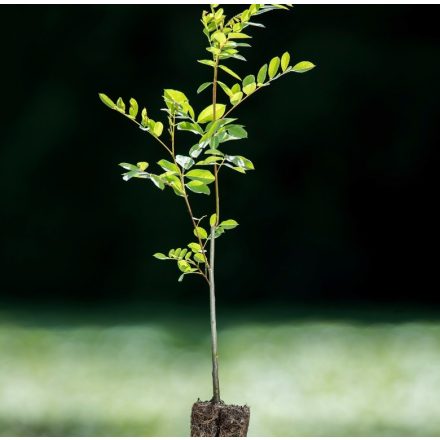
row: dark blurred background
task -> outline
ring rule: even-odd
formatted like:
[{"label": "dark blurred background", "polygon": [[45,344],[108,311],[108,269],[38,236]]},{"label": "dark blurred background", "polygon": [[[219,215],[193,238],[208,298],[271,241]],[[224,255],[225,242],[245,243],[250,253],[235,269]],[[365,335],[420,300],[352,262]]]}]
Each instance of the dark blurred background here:
[{"label": "dark blurred background", "polygon": [[[288,49],[294,61],[311,60],[318,67],[305,75],[289,75],[253,97],[235,113],[249,131],[249,138],[226,147],[253,160],[257,170],[245,176],[224,172],[221,183],[223,217],[238,219],[240,227],[218,240],[217,277],[220,304],[246,302],[263,305],[280,302],[320,303],[438,305],[437,232],[437,171],[439,75],[438,6],[376,6],[300,5],[289,13],[281,11],[260,16],[267,29],[251,28],[253,48],[244,50],[248,63],[235,60],[228,64],[241,74],[256,73],[262,64]],[[207,55],[199,21],[202,6],[103,5],[75,6],[1,6],[2,92],[2,128],[0,134],[0,179],[1,197],[0,238],[1,296],[4,303],[35,304],[120,304],[145,298],[168,304],[206,300],[203,283],[194,278],[177,285],[178,270],[174,265],[152,259],[151,254],[182,246],[193,238],[183,203],[169,191],[161,192],[145,181],[122,182],[118,162],[156,161],[165,156],[151,138],[98,101],[98,91],[113,97],[136,98],[154,119],[165,121],[161,97],[164,87],[183,90],[198,111],[209,103],[209,93],[196,94],[197,86],[210,79],[211,70],[195,61]],[[203,195],[196,197],[197,214],[212,213]],[[178,147],[184,154],[194,140],[188,135]],[[226,6],[226,11],[237,12],[237,6]],[[233,85],[226,73],[223,80]]]}]

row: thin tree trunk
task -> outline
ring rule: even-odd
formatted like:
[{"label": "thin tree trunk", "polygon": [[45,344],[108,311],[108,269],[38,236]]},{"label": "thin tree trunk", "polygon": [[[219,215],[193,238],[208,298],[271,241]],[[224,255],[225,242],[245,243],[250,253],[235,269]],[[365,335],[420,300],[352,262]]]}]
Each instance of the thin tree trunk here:
[{"label": "thin tree trunk", "polygon": [[212,353],[212,369],[213,391],[213,396],[211,401],[214,403],[220,403],[220,393],[218,369],[218,359],[217,336],[216,315],[215,292],[215,282],[214,278],[215,258],[215,225],[211,229],[210,252],[210,266],[209,270],[210,292],[210,313],[211,331]]}]

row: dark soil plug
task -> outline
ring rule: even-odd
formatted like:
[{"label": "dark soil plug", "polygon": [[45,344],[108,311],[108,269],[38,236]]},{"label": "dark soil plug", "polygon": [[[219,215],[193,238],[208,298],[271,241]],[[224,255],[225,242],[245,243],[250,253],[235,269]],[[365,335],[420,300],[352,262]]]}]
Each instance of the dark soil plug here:
[{"label": "dark soil plug", "polygon": [[248,429],[250,416],[250,410],[248,406],[228,405],[221,403],[216,404],[208,401],[206,402],[197,401],[192,407],[191,422],[191,436],[196,437],[246,437]]}]

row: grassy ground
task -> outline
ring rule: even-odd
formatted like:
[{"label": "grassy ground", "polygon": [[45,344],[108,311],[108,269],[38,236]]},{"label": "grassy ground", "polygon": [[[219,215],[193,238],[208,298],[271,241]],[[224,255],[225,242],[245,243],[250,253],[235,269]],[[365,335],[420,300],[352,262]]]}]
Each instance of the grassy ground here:
[{"label": "grassy ground", "polygon": [[[440,324],[435,321],[349,321],[338,319],[290,319],[284,309],[270,313],[282,321],[258,319],[257,314],[242,316],[238,314],[223,320],[219,336],[221,350],[220,369],[223,397],[227,403],[248,403],[251,407],[251,436],[439,436],[440,393]],[[177,316],[158,316],[153,311],[147,319],[120,320],[120,312],[106,315],[106,319],[85,319],[79,322],[69,316],[0,314],[0,436],[185,436],[189,434],[189,414],[192,401],[210,398],[210,362],[208,324],[205,317],[183,311]]]}]

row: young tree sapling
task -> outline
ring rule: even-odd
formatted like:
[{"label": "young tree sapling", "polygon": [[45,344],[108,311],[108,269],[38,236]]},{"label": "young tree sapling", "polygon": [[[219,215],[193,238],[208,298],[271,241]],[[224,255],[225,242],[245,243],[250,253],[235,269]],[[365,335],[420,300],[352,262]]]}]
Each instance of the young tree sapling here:
[{"label": "young tree sapling", "polygon": [[[103,93],[98,94],[103,103],[126,117],[153,138],[167,152],[167,158],[156,162],[162,170],[151,173],[148,162],[124,163],[119,164],[125,171],[122,178],[126,181],[135,178],[150,180],[160,191],[169,188],[182,199],[188,211],[195,240],[164,253],[158,252],[153,255],[156,259],[174,261],[180,273],[179,282],[189,275],[199,275],[209,287],[211,332],[213,397],[209,402],[196,402],[193,407],[191,432],[192,436],[246,436],[249,422],[249,408],[224,404],[221,399],[218,366],[218,353],[215,297],[215,245],[217,238],[239,225],[235,219],[222,219],[219,185],[220,171],[228,169],[243,174],[255,169],[253,163],[246,157],[228,151],[227,142],[248,138],[246,130],[232,115],[238,106],[258,91],[268,86],[274,81],[290,73],[303,73],[315,68],[314,64],[308,61],[301,61],[291,65],[289,52],[274,57],[260,68],[256,75],[250,74],[243,78],[225,64],[229,58],[247,61],[241,54],[242,49],[250,47],[248,31],[253,27],[265,27],[254,20],[257,16],[275,10],[288,10],[292,5],[274,5],[252,4],[243,11],[228,19],[218,4],[212,4],[209,11],[203,11],[201,21],[204,34],[208,42],[209,59],[202,59],[197,62],[211,68],[211,80],[200,85],[196,93],[211,90],[209,105],[200,112],[195,111],[184,93],[175,89],[165,89],[163,94],[168,136],[164,136],[164,124],[151,118],[145,107],[140,111],[136,100],[131,98],[127,107],[122,98],[118,98],[115,102]],[[206,196],[213,194],[214,208],[211,214],[195,215],[190,199],[194,194]],[[176,141],[178,131],[189,131],[195,135],[195,143],[185,155],[179,151]],[[220,89],[229,105],[219,99]],[[234,84],[230,85],[231,78],[235,79]]]}]

